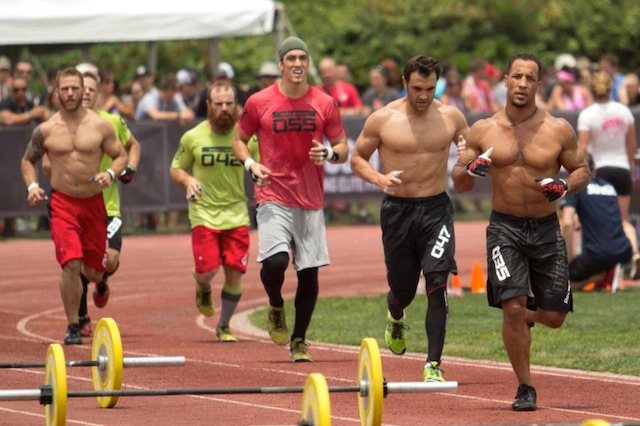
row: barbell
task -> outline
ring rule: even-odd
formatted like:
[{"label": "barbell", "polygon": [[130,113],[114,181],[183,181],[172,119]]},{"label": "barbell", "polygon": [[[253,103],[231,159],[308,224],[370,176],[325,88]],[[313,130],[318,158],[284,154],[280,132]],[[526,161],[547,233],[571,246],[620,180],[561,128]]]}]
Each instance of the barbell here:
[{"label": "barbell", "polygon": [[[50,345],[47,352],[45,382],[39,389],[0,390],[0,401],[12,401],[37,400],[45,407],[46,426],[62,426],[66,424],[67,399],[78,397],[96,397],[100,403],[102,398],[116,398],[123,396],[215,395],[226,394],[252,394],[303,393],[302,420],[306,425],[330,425],[330,413],[329,392],[357,392],[360,418],[362,426],[379,426],[382,421],[383,399],[390,393],[439,392],[457,392],[458,382],[407,382],[387,383],[383,376],[380,354],[376,340],[372,338],[364,338],[361,344],[358,365],[358,381],[357,385],[337,386],[327,386],[326,381],[321,374],[316,373],[309,375],[304,387],[287,386],[273,387],[156,389],[121,390],[67,391],[66,364],[62,347],[56,343]],[[101,403],[101,407],[108,408],[114,406]]]},{"label": "barbell", "polygon": [[[121,389],[123,374],[123,368],[140,367],[185,366],[185,356],[165,357],[123,357],[122,341],[117,324],[112,318],[101,318],[97,324],[92,343],[92,360],[66,361],[65,367],[92,367],[92,374],[93,386],[96,391],[113,391]],[[46,362],[1,362],[0,368],[39,368],[46,367]],[[114,397],[99,397],[98,402],[104,408],[109,408],[115,406],[118,398]]]}]

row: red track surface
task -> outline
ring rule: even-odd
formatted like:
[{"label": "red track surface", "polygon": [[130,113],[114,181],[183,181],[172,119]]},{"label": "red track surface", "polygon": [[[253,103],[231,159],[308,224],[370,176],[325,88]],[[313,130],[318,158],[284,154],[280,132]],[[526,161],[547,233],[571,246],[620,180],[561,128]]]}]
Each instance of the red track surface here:
[{"label": "red track surface", "polygon": [[[192,262],[189,235],[125,237],[121,268],[112,280],[109,304],[101,311],[90,304],[90,314],[95,321],[104,316],[114,317],[121,332],[125,356],[186,356],[185,367],[127,369],[124,373],[123,389],[283,386],[302,386],[308,373],[322,372],[330,385],[352,385],[356,383],[358,348],[312,343],[313,363],[292,364],[286,348],[274,346],[262,332],[256,332],[237,314],[231,328],[242,338],[238,344],[218,344],[214,339],[215,318],[200,317],[194,305],[194,286],[190,273]],[[469,361],[444,357],[447,379],[459,381],[458,394],[395,394],[385,398],[383,421],[385,425],[578,423],[594,417],[617,423],[640,422],[640,378],[543,368],[532,369],[538,393],[539,411],[515,414],[510,408],[517,385],[509,364]],[[0,261],[3,273],[0,282],[0,361],[43,361],[49,343],[62,341],[66,322],[58,290],[59,271],[51,241],[11,241],[0,244]],[[93,398],[70,398],[67,417],[69,425],[294,425],[300,418],[301,394],[264,395],[245,395],[140,397],[121,398],[115,409],[101,410]],[[378,294],[386,291],[379,227],[331,228],[328,233],[332,266],[320,270],[321,297],[332,295]],[[456,225],[458,263],[463,285],[469,284],[472,262],[484,260],[484,223],[461,223]],[[425,355],[411,353],[399,358],[382,347],[384,376],[392,382],[420,380]],[[0,402],[0,425],[44,425],[44,411],[37,401],[27,402]],[[240,310],[246,311],[266,304],[255,261],[257,237],[252,233],[251,259]],[[333,425],[351,425],[359,423],[356,394],[331,394]],[[0,389],[36,389],[43,381],[43,370],[4,370],[0,372]],[[87,390],[92,388],[89,368],[68,368],[69,390]],[[90,341],[82,346],[64,347],[67,360],[91,359]],[[295,274],[289,268],[285,285],[285,298],[292,298],[295,290]],[[220,276],[214,282],[215,304],[219,305]]]}]

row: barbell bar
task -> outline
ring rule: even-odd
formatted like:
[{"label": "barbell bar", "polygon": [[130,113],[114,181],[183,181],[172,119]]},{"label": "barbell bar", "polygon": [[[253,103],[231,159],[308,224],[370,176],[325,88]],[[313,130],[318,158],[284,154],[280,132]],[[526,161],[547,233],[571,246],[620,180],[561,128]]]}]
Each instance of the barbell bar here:
[{"label": "barbell bar", "polygon": [[[123,372],[123,368],[146,367],[184,366],[186,361],[185,356],[163,357],[124,357],[121,336],[117,324],[112,318],[101,318],[97,324],[92,343],[92,360],[66,361],[65,367],[92,367],[92,378],[95,391],[118,391],[121,387]],[[0,368],[41,368],[46,367],[46,362],[0,362]],[[98,397],[99,404],[104,408],[114,407],[117,402],[116,395]]]},{"label": "barbell bar", "polygon": [[[142,367],[180,366],[185,364],[186,360],[184,356],[162,357],[157,357],[124,357],[122,361],[123,368]],[[104,370],[108,365],[108,357],[104,356],[100,356],[95,360],[88,360],[66,361],[66,367],[96,367],[100,370]],[[8,362],[0,363],[0,369],[15,369],[44,368],[45,362],[32,361],[34,362]]]},{"label": "barbell bar", "polygon": [[[357,392],[361,426],[379,426],[382,421],[383,399],[390,393],[431,392],[457,392],[458,382],[407,382],[387,383],[383,376],[379,348],[374,338],[364,338],[361,345],[358,366],[358,384],[349,386],[326,386],[317,375],[310,375],[304,387],[289,386],[271,387],[205,388],[122,390],[67,391],[66,364],[62,347],[58,344],[51,344],[47,352],[45,382],[38,390],[0,390],[0,400],[38,400],[45,408],[47,426],[66,425],[66,416],[67,398],[82,397],[97,397],[99,402],[103,398],[107,399],[125,396],[149,396],[235,394],[250,394],[303,393],[303,412],[314,418],[323,419],[327,416],[326,411],[330,409],[324,392]],[[105,409],[114,406],[99,404]]]}]

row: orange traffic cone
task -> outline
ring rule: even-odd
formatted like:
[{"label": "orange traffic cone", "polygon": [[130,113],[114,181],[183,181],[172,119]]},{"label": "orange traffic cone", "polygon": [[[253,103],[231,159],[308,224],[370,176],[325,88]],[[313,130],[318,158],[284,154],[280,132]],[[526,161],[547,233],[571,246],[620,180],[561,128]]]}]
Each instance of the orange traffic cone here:
[{"label": "orange traffic cone", "polygon": [[448,292],[449,296],[454,297],[463,297],[464,293],[460,282],[460,278],[459,275],[452,275],[451,278]]},{"label": "orange traffic cone", "polygon": [[486,280],[482,268],[481,264],[479,262],[475,261],[472,268],[471,279],[471,290],[472,294],[481,293],[486,293]]}]

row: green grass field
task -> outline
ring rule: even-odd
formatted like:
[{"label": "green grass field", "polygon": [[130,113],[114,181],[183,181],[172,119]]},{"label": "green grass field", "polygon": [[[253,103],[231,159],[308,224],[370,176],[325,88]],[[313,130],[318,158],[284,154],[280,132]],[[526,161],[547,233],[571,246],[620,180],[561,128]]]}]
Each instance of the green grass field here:
[{"label": "green grass field", "polygon": [[[603,292],[574,292],[574,312],[569,314],[563,326],[558,329],[550,329],[538,324],[532,330],[531,364],[640,376],[640,329],[639,325],[640,289],[633,288],[614,294]],[[449,316],[444,355],[481,360],[508,361],[502,342],[501,333],[502,316],[500,310],[488,307],[485,294],[466,294],[461,298],[450,298]],[[386,323],[386,296],[382,294],[375,297],[343,298],[335,297],[319,299],[307,337],[308,340],[359,346],[363,337],[375,337],[383,351],[387,350],[384,341],[384,331]],[[409,351],[426,353],[426,335],[424,325],[426,298],[425,294],[419,294],[407,310],[408,338]],[[262,309],[251,315],[251,323],[266,330],[266,310]],[[287,324],[292,328],[294,308],[292,301],[286,301]]]}]

